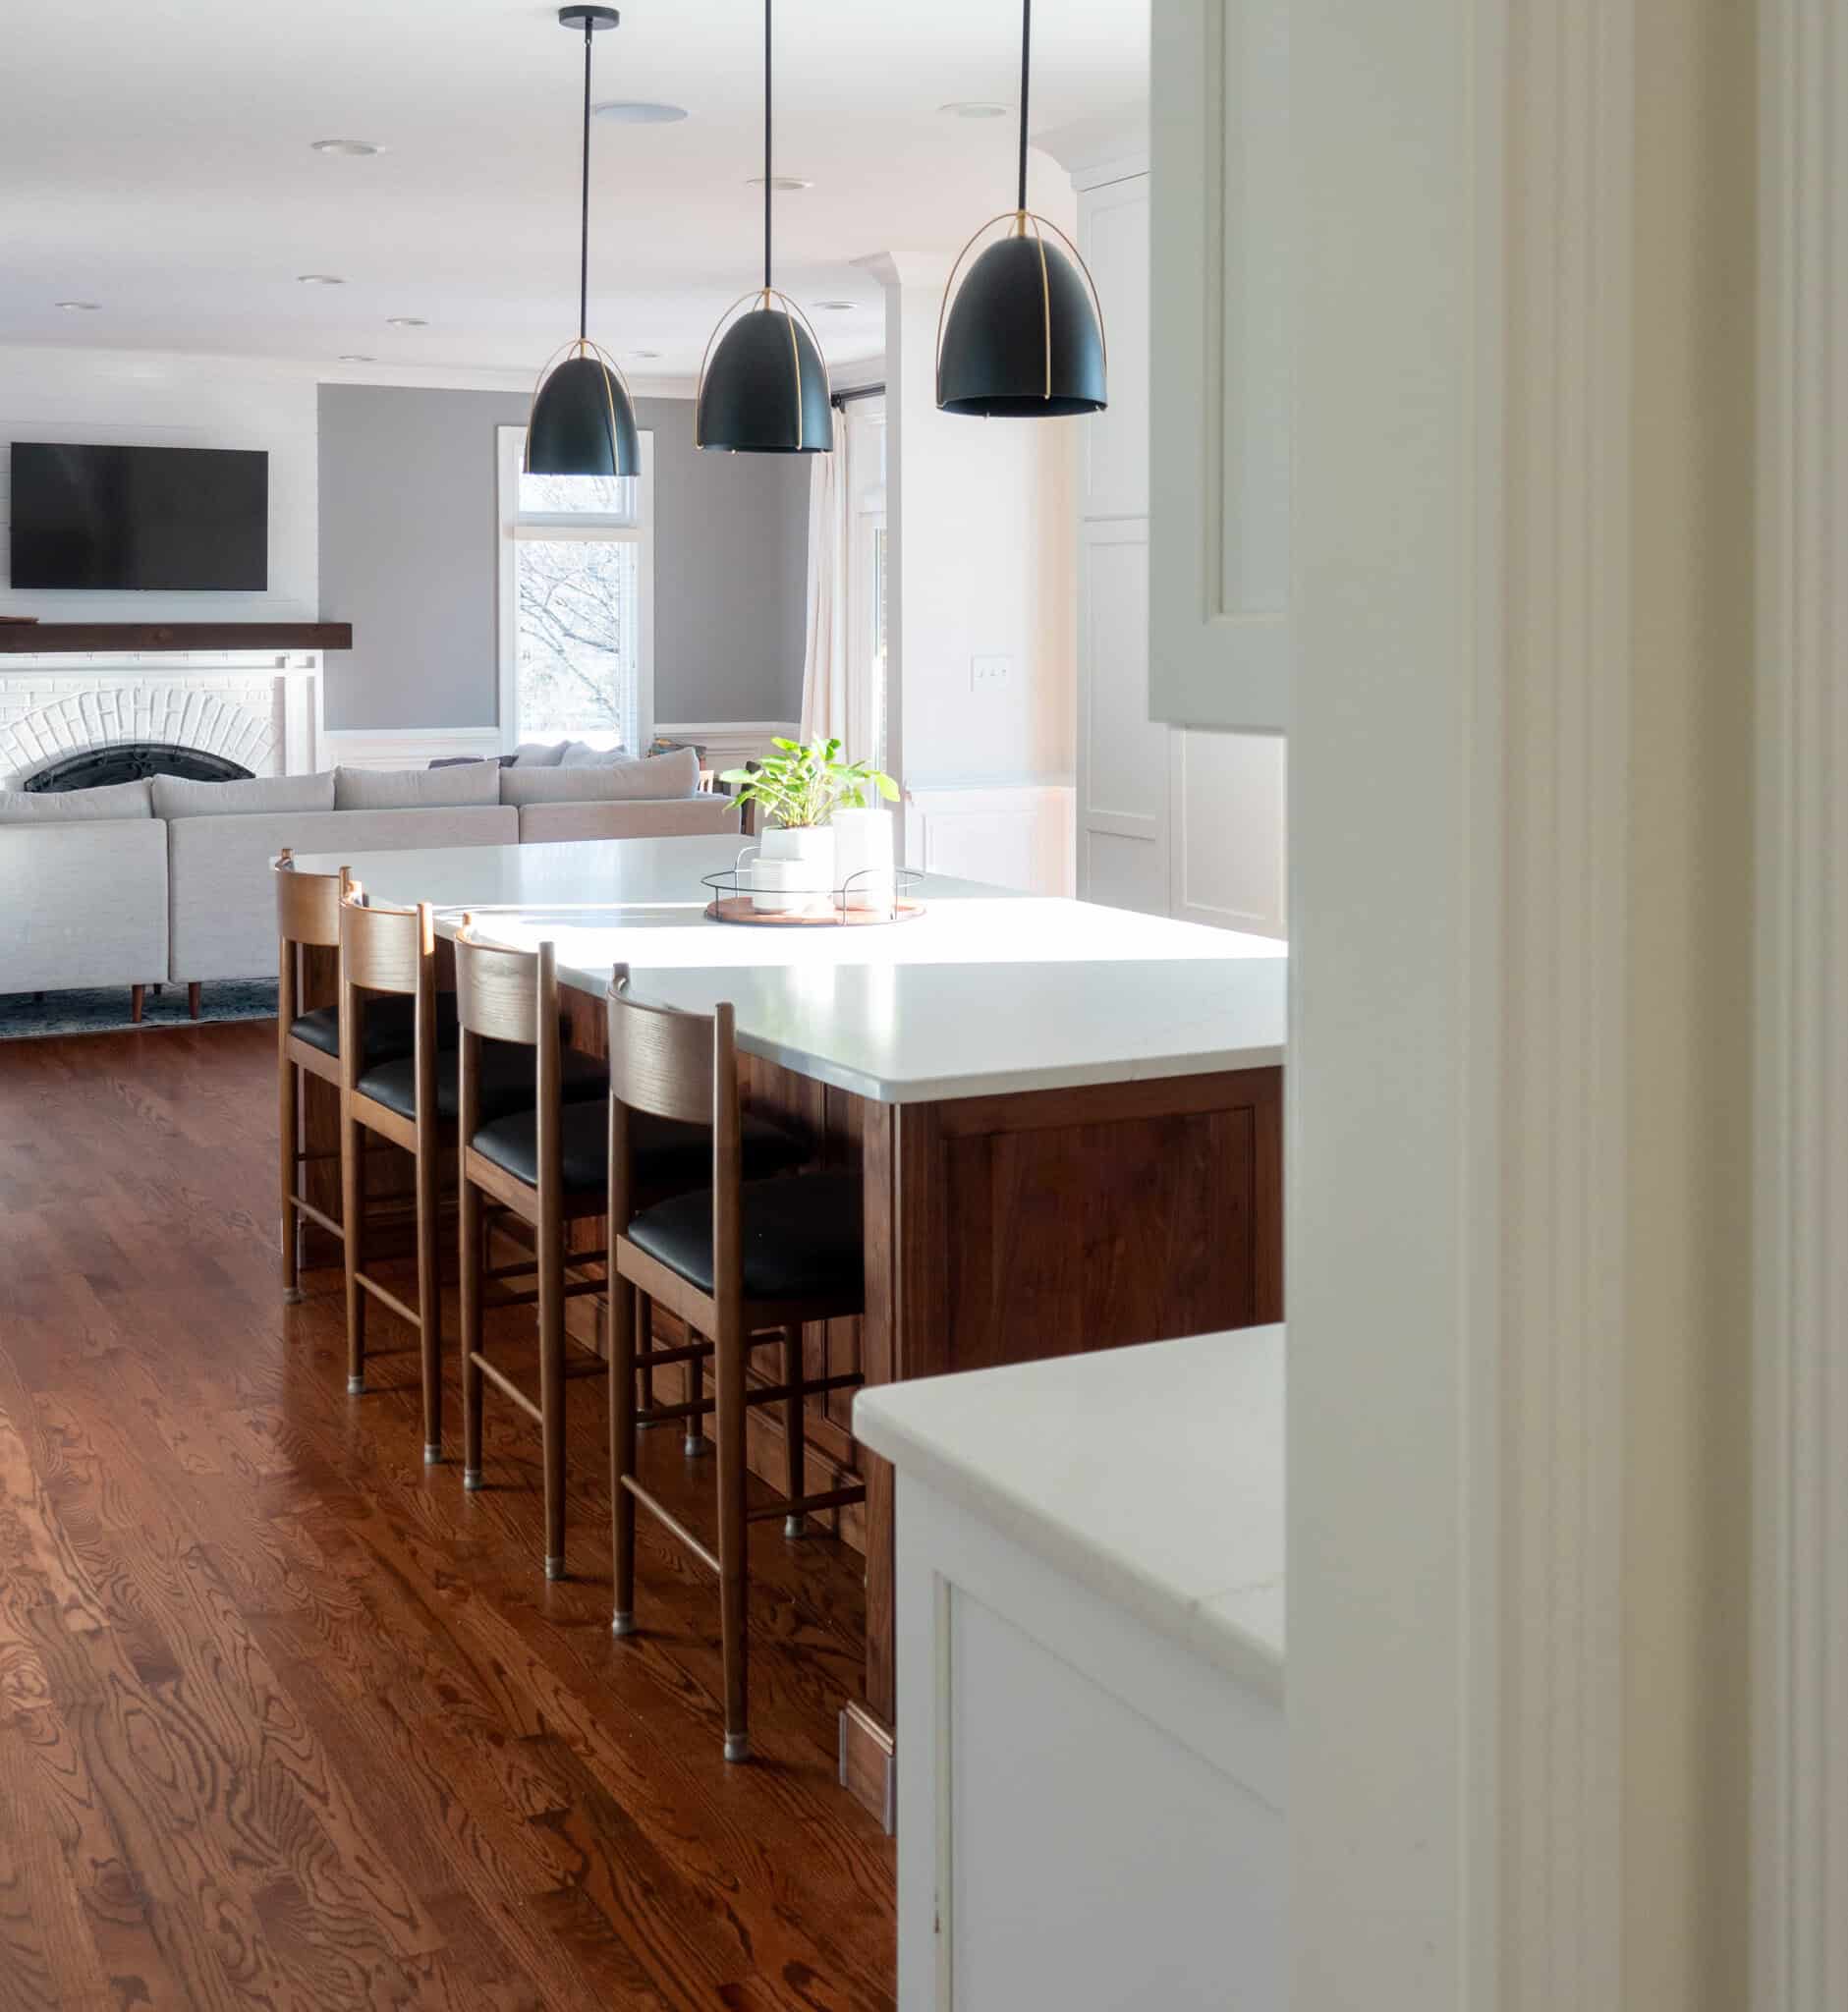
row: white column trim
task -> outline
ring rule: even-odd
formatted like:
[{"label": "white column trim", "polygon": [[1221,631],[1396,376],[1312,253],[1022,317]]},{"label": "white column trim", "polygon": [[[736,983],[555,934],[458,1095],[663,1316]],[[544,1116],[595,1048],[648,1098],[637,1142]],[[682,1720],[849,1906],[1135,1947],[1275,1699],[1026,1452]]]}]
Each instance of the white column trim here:
[{"label": "white column trim", "polygon": [[1759,1061],[1757,1081],[1756,1536],[1755,1539],[1754,2012],[1836,2012],[1848,1999],[1848,1382],[1840,1364],[1848,1317],[1848,1246],[1841,1219],[1848,1181],[1848,895],[1840,792],[1848,772],[1848,579],[1841,562],[1848,511],[1842,488],[1840,419],[1848,401],[1848,338],[1841,297],[1848,280],[1848,210],[1837,158],[1848,134],[1848,41],[1832,0],[1765,0],[1762,15],[1759,775]]},{"label": "white column trim", "polygon": [[1301,181],[1296,609],[1300,640],[1291,723],[1290,1644],[1293,2000],[1307,2008],[1367,2003],[1380,2012],[1604,2012],[1623,2003],[1624,1391],[1628,1365],[1626,1191],[1648,1168],[1627,1110],[1632,255],[1634,1],[1302,0],[1291,16],[1293,153]]}]

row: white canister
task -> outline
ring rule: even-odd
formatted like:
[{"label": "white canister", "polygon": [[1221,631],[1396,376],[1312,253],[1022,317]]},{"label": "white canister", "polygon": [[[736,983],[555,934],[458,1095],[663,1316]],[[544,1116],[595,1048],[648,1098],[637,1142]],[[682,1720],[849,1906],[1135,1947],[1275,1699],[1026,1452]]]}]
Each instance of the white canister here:
[{"label": "white canister", "polygon": [[895,895],[895,850],[894,819],[890,810],[882,808],[843,809],[834,811],[831,827],[835,835],[835,883],[844,890],[848,907],[858,910],[891,910]]},{"label": "white canister", "polygon": [[755,886],[781,890],[764,896],[754,894],[754,907],[777,912],[807,912],[832,906],[835,877],[835,833],[826,826],[774,826],[761,833]]}]

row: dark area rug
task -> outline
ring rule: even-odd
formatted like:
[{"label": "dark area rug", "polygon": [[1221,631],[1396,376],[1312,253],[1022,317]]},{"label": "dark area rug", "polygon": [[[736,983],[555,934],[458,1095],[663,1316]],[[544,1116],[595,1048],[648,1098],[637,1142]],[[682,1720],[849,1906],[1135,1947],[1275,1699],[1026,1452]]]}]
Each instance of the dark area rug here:
[{"label": "dark area rug", "polygon": [[[123,986],[47,991],[41,998],[29,993],[0,993],[0,1040],[134,1030],[129,986]],[[206,982],[202,989],[200,1023],[274,1019],[277,1011],[277,983],[273,980]],[[189,1016],[187,986],[168,984],[158,996],[148,986],[140,1031],[196,1025]]]}]

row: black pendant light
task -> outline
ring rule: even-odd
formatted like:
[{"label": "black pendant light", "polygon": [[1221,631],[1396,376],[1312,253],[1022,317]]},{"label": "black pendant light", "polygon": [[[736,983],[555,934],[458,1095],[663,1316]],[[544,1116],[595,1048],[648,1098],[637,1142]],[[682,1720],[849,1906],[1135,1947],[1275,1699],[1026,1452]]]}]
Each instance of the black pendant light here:
[{"label": "black pendant light", "polygon": [[[784,453],[830,452],[833,442],[829,378],[813,331],[799,307],[772,286],[771,234],[773,186],[772,143],[771,0],[764,0],[764,267],[762,287],[742,296],[726,310],[707,345],[695,400],[695,443],[698,448],[742,452]],[[734,322],[730,319],[747,302],[754,305]]]},{"label": "black pendant light", "polygon": [[[936,371],[937,406],[946,413],[993,418],[1037,418],[1088,414],[1106,408],[1107,349],[1095,288],[1077,249],[1060,228],[1027,208],[1028,116],[1032,0],[1023,0],[1018,202],[1015,210],[989,219],[970,240],[956,261],[939,317]],[[1013,229],[980,254],[951,301],[958,270],[983,234],[1002,221]]]},{"label": "black pendant light", "polygon": [[618,26],[619,11],[604,5],[569,5],[558,10],[559,25],[584,31],[584,90],[581,216],[580,333],[555,354],[534,394],[527,429],[524,468],[529,474],[578,476],[631,476],[640,473],[640,444],[631,396],[619,366],[587,333],[592,34]]}]

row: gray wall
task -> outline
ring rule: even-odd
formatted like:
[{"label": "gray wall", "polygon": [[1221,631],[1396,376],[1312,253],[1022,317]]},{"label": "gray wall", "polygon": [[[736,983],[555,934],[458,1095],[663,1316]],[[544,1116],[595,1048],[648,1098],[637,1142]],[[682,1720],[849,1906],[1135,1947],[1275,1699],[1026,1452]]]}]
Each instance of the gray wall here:
[{"label": "gray wall", "polygon": [[[318,403],[319,602],[322,619],[353,622],[354,649],[327,657],[325,719],[330,729],[493,726],[497,712],[496,427],[526,421],[527,398],[499,393],[323,384]],[[792,720],[800,713],[809,478],[808,458],[700,453],[692,445],[692,406],[680,400],[641,400],[637,419],[655,435],[655,716],[664,721]]]}]

